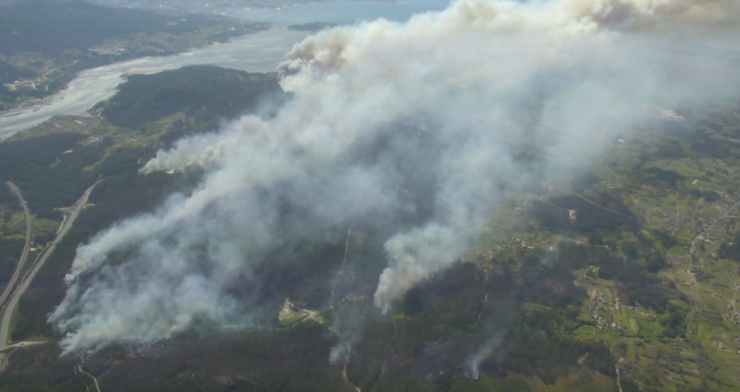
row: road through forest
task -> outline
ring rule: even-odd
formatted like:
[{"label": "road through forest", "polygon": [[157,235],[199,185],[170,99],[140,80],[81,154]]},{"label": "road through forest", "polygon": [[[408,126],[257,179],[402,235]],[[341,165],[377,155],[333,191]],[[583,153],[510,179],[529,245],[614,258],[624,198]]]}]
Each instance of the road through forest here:
[{"label": "road through forest", "polygon": [[47,247],[42,255],[24,279],[18,288],[12,295],[9,302],[4,311],[0,323],[0,350],[4,349],[7,345],[10,323],[13,312],[22,296],[28,288],[36,275],[43,265],[50,254],[52,254],[56,246],[71,228],[75,220],[86,204],[95,184],[86,190],[80,199],[71,207],[60,209],[67,216],[61,229],[54,240]]},{"label": "road through forest", "polygon": [[17,280],[24,265],[29,252],[32,230],[32,226],[31,217],[26,202],[21,193],[19,188],[9,181],[6,181],[7,184],[20,201],[23,209],[27,226],[25,244],[22,254],[12,277],[4,291],[0,297],[0,306],[2,306],[10,293]]}]

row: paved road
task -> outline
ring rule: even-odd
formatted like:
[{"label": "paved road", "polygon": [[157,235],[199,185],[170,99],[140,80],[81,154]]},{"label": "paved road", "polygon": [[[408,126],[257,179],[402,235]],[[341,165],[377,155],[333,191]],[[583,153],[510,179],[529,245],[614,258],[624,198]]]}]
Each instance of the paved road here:
[{"label": "paved road", "polygon": [[24,211],[27,229],[26,232],[26,239],[24,248],[22,254],[15,271],[5,290],[0,297],[0,306],[2,306],[10,293],[18,278],[26,260],[30,247],[32,228],[31,217],[26,202],[22,196],[19,188],[9,181],[6,182],[12,192],[16,194],[20,201]]},{"label": "paved road", "polygon": [[4,347],[6,348],[0,349],[0,353],[3,353],[18,347],[25,347],[29,346],[42,344],[47,343],[44,341],[23,341],[25,342],[21,342],[11,345]]},{"label": "paved road", "polygon": [[97,392],[101,392],[97,378],[95,377],[91,374],[86,371],[79,365],[78,368],[79,372],[91,378],[94,382],[95,387],[97,391]]},{"label": "paved road", "polygon": [[4,349],[7,345],[9,330],[9,326],[12,314],[20,299],[27,289],[35,276],[41,268],[50,254],[54,251],[56,246],[69,230],[82,209],[86,204],[95,184],[87,189],[74,206],[60,210],[67,216],[63,228],[57,235],[53,242],[49,244],[43,254],[33,268],[23,280],[21,284],[11,297],[10,301],[6,307],[4,312],[0,321],[0,350]]}]

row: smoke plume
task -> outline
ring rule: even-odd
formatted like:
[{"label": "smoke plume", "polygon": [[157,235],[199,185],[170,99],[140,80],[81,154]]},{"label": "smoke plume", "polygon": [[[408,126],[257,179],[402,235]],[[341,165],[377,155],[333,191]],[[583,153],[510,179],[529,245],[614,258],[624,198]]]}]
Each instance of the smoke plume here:
[{"label": "smoke plume", "polygon": [[480,375],[479,368],[481,363],[492,355],[496,349],[500,346],[503,340],[504,336],[503,334],[498,334],[486,340],[476,353],[470,356],[466,360],[466,364],[468,368],[466,370],[468,377],[477,381]]},{"label": "smoke plume", "polygon": [[[367,231],[385,234],[386,267],[377,279],[374,303],[383,312],[392,311],[394,302],[418,282],[462,259],[473,238],[486,227],[493,212],[515,182],[544,175],[550,170],[574,172],[601,154],[609,141],[647,120],[653,113],[685,103],[684,97],[732,97],[738,89],[737,53],[730,48],[740,13],[735,0],[574,0],[550,1],[458,0],[443,11],[416,15],[404,24],[381,20],[325,30],[295,45],[280,68],[282,88],[293,95],[270,119],[247,115],[215,132],[181,139],[169,151],[160,151],[141,171],[142,175],[157,171],[180,172],[196,168],[206,173],[193,193],[174,195],[154,213],[130,218],[102,232],[81,247],[66,279],[68,294],[49,319],[68,336],[62,341],[66,353],[97,349],[113,341],[151,342],[196,325],[248,324],[256,300],[235,294],[233,287],[258,278],[255,273],[272,253],[289,251],[304,243],[338,243],[348,228],[358,222]],[[512,151],[523,144],[537,149],[546,161],[536,169]]]}]

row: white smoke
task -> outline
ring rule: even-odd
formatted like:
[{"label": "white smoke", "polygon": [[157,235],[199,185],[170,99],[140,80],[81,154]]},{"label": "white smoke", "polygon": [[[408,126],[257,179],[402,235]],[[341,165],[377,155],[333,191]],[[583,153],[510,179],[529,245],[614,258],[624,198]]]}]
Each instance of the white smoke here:
[{"label": "white smoke", "polygon": [[470,356],[466,360],[467,367],[466,371],[469,378],[476,380],[479,378],[480,374],[479,368],[481,363],[492,355],[495,351],[500,346],[503,341],[504,335],[502,334],[498,334],[486,340],[476,353]]},{"label": "white smoke", "polygon": [[387,311],[392,300],[401,296],[428,275],[446,268],[454,261],[462,256],[466,248],[466,238],[451,227],[434,223],[393,236],[386,244],[386,250],[391,264],[381,275],[375,297],[375,304]]},{"label": "white smoke", "polygon": [[70,285],[65,299],[49,319],[69,335],[63,342],[66,352],[93,349],[115,340],[150,342],[202,322],[213,324],[247,323],[254,301],[234,293],[233,287],[247,282],[270,254],[291,249],[298,244],[336,241],[330,233],[341,233],[357,222],[372,230],[389,233],[385,248],[389,264],[380,276],[374,303],[384,310],[426,276],[446,268],[463,256],[473,235],[483,230],[511,180],[535,174],[511,154],[511,147],[525,143],[538,146],[558,170],[576,167],[598,157],[607,141],[641,123],[649,115],[642,106],[659,96],[663,105],[676,105],[684,95],[728,96],[737,92],[738,74],[727,49],[708,48],[696,42],[719,42],[736,34],[738,7],[735,1],[641,0],[578,0],[521,2],[494,0],[460,0],[443,11],[414,16],[405,24],[382,20],[326,30],[296,45],[281,66],[283,89],[294,94],[272,119],[246,116],[217,132],[179,140],[170,151],[160,151],[141,172],[205,170],[201,185],[191,195],[175,195],[155,213],[128,219],[101,233],[80,248],[66,282]]}]

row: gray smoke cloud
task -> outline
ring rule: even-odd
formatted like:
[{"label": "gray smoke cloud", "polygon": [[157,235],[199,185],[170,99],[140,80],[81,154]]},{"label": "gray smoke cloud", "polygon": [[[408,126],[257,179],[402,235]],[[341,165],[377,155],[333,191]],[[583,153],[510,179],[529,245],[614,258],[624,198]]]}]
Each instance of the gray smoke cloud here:
[{"label": "gray smoke cloud", "polygon": [[326,30],[295,45],[280,68],[284,75],[280,85],[293,96],[272,118],[246,116],[213,133],[185,138],[147,163],[140,172],[203,170],[202,183],[190,194],[175,194],[155,212],[122,221],[81,246],[65,282],[69,285],[66,297],[49,319],[68,336],[62,341],[65,353],[94,350],[113,341],[152,342],[196,325],[249,324],[256,302],[234,293],[233,287],[254,276],[269,255],[296,248],[300,243],[340,243],[346,230],[358,222],[367,230],[386,234],[387,268],[379,275],[373,303],[384,313],[415,284],[463,258],[474,237],[484,229],[511,181],[539,175],[512,154],[512,146],[535,145],[548,161],[542,170],[575,171],[600,155],[610,140],[649,119],[654,107],[671,108],[684,102],[684,96],[733,97],[738,88],[737,55],[731,47],[740,13],[736,1],[640,0],[578,0],[517,2],[496,0],[459,0],[443,11],[416,15],[404,24],[380,20]]}]

